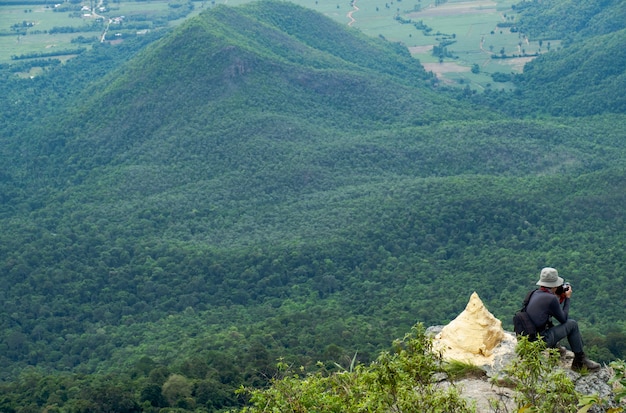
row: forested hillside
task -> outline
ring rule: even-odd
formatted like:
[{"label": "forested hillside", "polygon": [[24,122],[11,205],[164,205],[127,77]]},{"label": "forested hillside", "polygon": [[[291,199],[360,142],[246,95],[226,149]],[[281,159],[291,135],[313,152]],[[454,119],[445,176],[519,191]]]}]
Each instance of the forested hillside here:
[{"label": "forested hillside", "polygon": [[522,1],[516,6],[516,10],[521,12],[520,26],[534,38],[553,39],[566,38],[569,42],[579,39],[608,34],[623,29],[626,22],[626,6],[621,0],[605,0],[583,3],[572,0],[562,0],[547,2],[538,2]]},{"label": "forested hillside", "polygon": [[[524,97],[536,110],[553,115],[568,116],[581,116],[608,113],[624,113],[626,109],[626,98],[622,92],[626,87],[626,70],[624,66],[626,55],[623,45],[626,40],[626,28],[616,32],[583,40],[575,47],[569,47],[555,53],[551,53],[526,65],[524,73],[518,80],[518,85],[525,92]],[[572,71],[575,66],[581,70]]]},{"label": "forested hillside", "polygon": [[[626,99],[622,91],[626,89],[626,54],[623,45],[626,40],[626,3],[618,0],[611,0],[581,4],[567,0],[552,2],[522,2],[516,8],[521,14],[519,29],[534,39],[541,39],[543,45],[550,51],[527,63],[522,74],[512,76],[517,89],[514,98],[507,94],[490,93],[473,97],[478,101],[490,101],[491,106],[515,116],[541,115],[564,116],[584,116],[610,113],[623,114],[626,110]],[[550,50],[550,40],[563,39],[563,46],[555,50]]]},{"label": "forested hillside", "polygon": [[[59,408],[69,411],[149,411],[169,407],[212,412],[242,403],[233,392],[241,385],[264,386],[273,374],[278,357],[296,365],[313,366],[319,360],[331,367],[354,356],[368,362],[417,322],[442,325],[458,315],[474,290],[506,327],[543,265],[555,266],[574,287],[572,313],[582,326],[590,355],[605,362],[624,356],[623,287],[626,258],[624,208],[626,197],[624,113],[618,96],[593,95],[606,109],[580,107],[579,100],[562,98],[559,112],[538,106],[507,116],[505,108],[525,108],[532,89],[540,83],[552,97],[562,96],[546,68],[559,54],[536,60],[518,93],[458,100],[455,93],[432,88],[430,76],[402,46],[366,36],[312,11],[288,3],[265,1],[234,8],[217,6],[150,44],[110,50],[104,45],[34,82],[2,84],[11,94],[1,121],[0,208],[0,324],[0,410]],[[562,60],[561,75],[585,80],[607,55],[598,47],[587,66]],[[606,52],[620,57],[617,45],[624,32],[606,33]],[[603,90],[624,77],[618,72],[584,88]],[[21,87],[28,91],[22,110],[17,99]],[[499,99],[503,110],[491,109]]]}]

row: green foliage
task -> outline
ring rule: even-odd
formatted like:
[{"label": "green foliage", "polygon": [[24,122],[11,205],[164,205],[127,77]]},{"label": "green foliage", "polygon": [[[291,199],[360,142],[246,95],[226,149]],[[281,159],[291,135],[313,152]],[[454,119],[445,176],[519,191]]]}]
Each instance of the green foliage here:
[{"label": "green foliage", "polygon": [[496,72],[491,75],[494,82],[508,82],[512,80],[513,76],[513,75],[509,73]]},{"label": "green foliage", "polygon": [[[536,116],[585,116],[610,113],[624,114],[626,105],[622,91],[626,86],[626,57],[623,46],[626,34],[626,8],[621,0],[607,0],[582,4],[574,1],[566,0],[555,2],[522,2],[514,7],[520,17],[520,28],[530,41],[538,41],[541,55],[525,64],[523,73],[510,76],[504,73],[493,73],[492,78],[497,81],[513,80],[516,90],[512,94],[490,91],[482,94],[464,96],[476,102],[489,103],[494,109],[518,116],[532,114]],[[559,47],[553,46],[558,41]]]},{"label": "green foliage", "polygon": [[626,362],[623,360],[616,360],[612,362],[611,361],[610,366],[614,371],[614,375],[609,383],[614,385],[615,401],[621,404],[626,398]]},{"label": "green foliage", "polygon": [[579,409],[576,413],[586,413],[594,407],[599,406],[608,413],[618,413],[624,411],[624,401],[626,397],[626,363],[622,360],[616,360],[609,363],[613,371],[613,375],[609,381],[609,385],[612,385],[613,399],[603,398],[596,394],[581,397],[578,405]]},{"label": "green foliage", "polygon": [[[19,79],[3,67],[0,95],[0,298],[0,365],[3,409],[60,407],[68,411],[96,409],[193,409],[213,411],[240,406],[234,388],[263,388],[274,375],[277,357],[311,372],[317,359],[330,369],[348,365],[344,376],[322,373],[316,385],[341,388],[341,379],[358,382],[356,397],[374,405],[364,390],[387,394],[381,405],[411,401],[407,383],[431,369],[433,359],[412,356],[427,351],[403,346],[378,358],[379,351],[418,320],[427,325],[446,323],[461,311],[474,290],[498,318],[508,321],[541,267],[555,265],[576,288],[572,309],[583,328],[590,355],[605,362],[624,355],[623,296],[620,291],[626,262],[624,206],[626,143],[623,138],[624,113],[599,106],[600,87],[591,101],[602,115],[581,118],[511,117],[430,88],[426,74],[402,46],[365,37],[312,12],[282,2],[263,2],[236,9],[217,7],[182,25],[172,35],[129,39],[117,46],[103,44],[33,79]],[[550,112],[551,108],[531,106],[526,97],[532,82],[516,95],[492,94],[489,102],[514,114]],[[339,392],[327,394],[330,407],[350,397]],[[433,396],[427,374],[423,376],[424,396]],[[601,56],[592,55],[593,68],[603,67]],[[612,48],[620,33],[607,36]],[[559,111],[578,106],[574,99]],[[545,94],[560,95],[551,85]],[[31,395],[32,388],[48,389]]]},{"label": "green foliage", "polygon": [[519,411],[554,412],[575,412],[577,403],[580,396],[574,389],[574,383],[567,376],[562,369],[558,369],[559,355],[557,349],[546,349],[543,340],[538,340],[530,343],[526,337],[522,337],[519,341],[515,351],[519,357],[503,370],[508,375],[507,379],[512,381],[516,391],[515,400]]},{"label": "green foliage", "polygon": [[523,31],[528,32],[533,38],[553,39],[577,37],[586,37],[596,35],[601,35],[620,30],[625,28],[626,9],[620,0],[605,0],[594,2],[582,3],[572,0],[566,0],[555,2],[522,2],[515,8],[522,12],[519,23]]},{"label": "green foliage", "polygon": [[[405,412],[421,411],[426,412],[468,412],[475,411],[459,395],[455,388],[443,389],[435,384],[433,374],[440,370],[441,359],[432,349],[432,341],[426,334],[422,325],[417,325],[403,339],[394,342],[393,352],[384,352],[369,366],[359,365],[352,371],[344,371],[327,374],[323,372],[304,375],[285,370],[288,366],[281,362],[281,370],[285,376],[273,380],[270,388],[263,390],[247,390],[250,394],[250,405],[240,411],[248,413],[273,411],[288,412],[307,412],[311,411],[330,412],[386,412],[390,411]],[[239,391],[245,393],[245,389]]]},{"label": "green foliage", "polygon": [[485,371],[481,368],[471,363],[455,360],[450,360],[443,363],[443,368],[446,373],[450,379],[454,380],[458,380],[463,378],[472,377],[481,377],[485,376]]},{"label": "green foliage", "polygon": [[[549,53],[527,64],[523,75],[515,78],[518,85],[525,90],[527,97],[536,106],[553,115],[582,116],[603,113],[624,113],[626,109],[626,98],[619,92],[626,87],[626,53],[622,46],[626,40],[626,28],[612,33],[583,40],[560,51]],[[542,91],[535,85],[550,86]],[[577,67],[582,70],[571,70]],[[598,44],[602,44],[602,48],[598,48]]]},{"label": "green foliage", "polygon": [[50,52],[45,52],[24,54],[19,56],[15,55],[11,56],[11,60],[24,60],[36,58],[45,58],[59,56],[67,55],[80,54],[86,50],[83,48],[77,48],[79,49],[65,50],[61,50]]}]

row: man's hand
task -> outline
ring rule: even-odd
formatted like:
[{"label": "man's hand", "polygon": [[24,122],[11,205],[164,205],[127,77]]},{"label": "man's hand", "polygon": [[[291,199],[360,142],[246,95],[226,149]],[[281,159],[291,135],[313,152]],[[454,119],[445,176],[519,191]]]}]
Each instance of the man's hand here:
[{"label": "man's hand", "polygon": [[564,294],[566,298],[570,298],[572,294],[572,288],[570,284],[568,291],[567,289],[566,293],[565,291]]}]

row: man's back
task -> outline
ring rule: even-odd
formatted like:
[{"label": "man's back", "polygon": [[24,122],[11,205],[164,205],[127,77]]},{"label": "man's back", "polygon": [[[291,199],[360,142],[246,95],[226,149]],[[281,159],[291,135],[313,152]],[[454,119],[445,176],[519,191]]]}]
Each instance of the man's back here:
[{"label": "man's back", "polygon": [[[532,296],[526,310],[529,316],[540,332],[544,329],[548,321],[550,316],[555,317],[561,324],[567,322],[567,311],[561,308],[557,296],[549,292],[539,288]],[[569,304],[569,299],[566,305]]]}]

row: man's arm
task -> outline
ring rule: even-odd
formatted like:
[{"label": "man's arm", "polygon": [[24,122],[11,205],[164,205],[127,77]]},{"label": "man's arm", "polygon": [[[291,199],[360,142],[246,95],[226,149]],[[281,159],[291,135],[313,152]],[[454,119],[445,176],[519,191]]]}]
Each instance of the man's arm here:
[{"label": "man's arm", "polygon": [[567,320],[569,312],[570,302],[570,298],[572,294],[573,291],[571,286],[571,284],[566,292],[565,290],[563,304],[562,308],[565,315],[566,320]]},{"label": "man's arm", "polygon": [[570,298],[568,297],[566,297],[563,302],[563,304],[562,308],[566,318],[566,320],[569,316]]},{"label": "man's arm", "polygon": [[563,308],[561,308],[559,301],[556,296],[555,299],[551,301],[549,309],[549,314],[553,316],[558,322],[562,324],[566,322],[568,317],[569,305],[570,299],[566,298],[563,304]]}]

